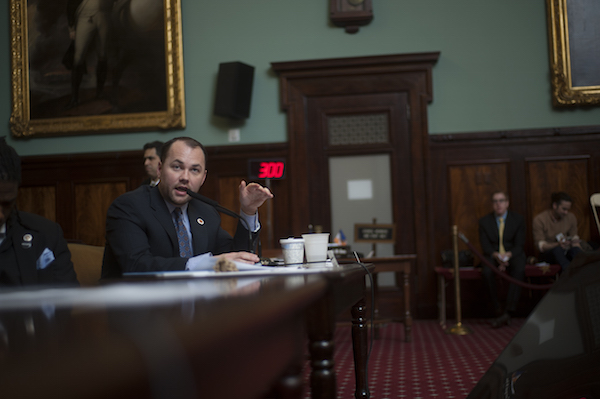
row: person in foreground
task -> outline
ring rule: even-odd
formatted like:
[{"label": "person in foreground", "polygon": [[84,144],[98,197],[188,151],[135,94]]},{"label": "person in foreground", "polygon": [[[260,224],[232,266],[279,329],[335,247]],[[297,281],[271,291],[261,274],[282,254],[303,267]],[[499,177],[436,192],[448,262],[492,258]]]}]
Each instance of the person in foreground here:
[{"label": "person in foreground", "polygon": [[45,284],[53,285],[58,284],[65,284],[79,285],[71,259],[71,255],[63,235],[61,227],[56,223],[37,215],[17,210],[16,205],[19,186],[21,182],[21,163],[20,158],[14,149],[6,143],[4,138],[0,138],[0,286],[15,286]]},{"label": "person in foreground", "polygon": [[[192,199],[186,190],[197,193],[207,177],[205,149],[200,142],[188,137],[179,137],[164,143],[159,168],[159,183],[157,187],[142,186],[117,198],[108,209],[106,224],[106,244],[101,278],[112,278],[121,276],[124,272],[145,272],[205,269],[207,258],[216,255],[238,262],[255,263],[261,259],[250,251],[252,246],[248,231],[240,221],[233,239],[220,225],[220,215],[214,207],[196,199]],[[242,181],[239,187],[241,215],[252,231],[252,238],[257,235],[260,228],[257,209],[268,199],[274,197],[268,189],[257,184]]]},{"label": "person in foreground", "polygon": [[[483,253],[488,259],[493,264],[501,271],[509,270],[510,276],[524,282],[526,259],[524,248],[526,232],[524,217],[509,210],[509,197],[504,191],[493,192],[492,199],[493,211],[479,220],[479,237]],[[491,298],[497,318],[493,320],[492,325],[495,328],[510,324],[510,317],[515,311],[520,298],[521,287],[511,282],[508,290],[505,310],[502,312],[497,293],[495,274],[489,267],[483,267],[482,272],[485,284]]]},{"label": "person in foreground", "polygon": [[559,264],[561,267],[561,272],[565,272],[573,258],[582,251],[581,241],[578,235],[577,219],[570,211],[572,204],[572,199],[566,192],[558,192],[551,195],[551,208],[544,211],[536,216],[533,221],[533,234],[534,242],[540,253],[540,260],[553,264]]}]

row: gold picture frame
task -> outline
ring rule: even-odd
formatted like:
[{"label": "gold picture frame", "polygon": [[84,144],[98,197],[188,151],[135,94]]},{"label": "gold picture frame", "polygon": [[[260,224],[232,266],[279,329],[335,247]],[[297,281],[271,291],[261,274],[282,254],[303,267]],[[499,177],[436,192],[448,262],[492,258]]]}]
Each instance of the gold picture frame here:
[{"label": "gold picture frame", "polygon": [[[106,1],[111,4],[109,29],[118,40],[109,41],[113,47],[95,46],[84,55],[79,81],[74,78],[75,41],[83,28],[78,32],[69,28],[72,20],[67,17],[67,3],[72,4],[72,0],[10,0],[11,70],[12,107],[10,121],[10,129],[14,137],[23,138],[142,131],[185,129],[185,109],[180,0],[163,0],[163,7],[154,1],[153,8],[144,7],[144,18],[137,17],[131,0]],[[80,18],[83,11],[77,8],[77,14],[70,13]],[[100,48],[108,48],[102,56]],[[104,69],[99,65],[103,59]]]},{"label": "gold picture frame", "polygon": [[587,24],[587,28],[598,24],[590,19],[600,17],[600,7],[595,0],[579,0],[575,1],[559,0],[547,0],[548,31],[550,44],[550,68],[552,92],[552,101],[555,106],[587,106],[600,104],[600,53],[596,50],[600,49],[600,30],[585,29],[588,18],[593,25]]}]

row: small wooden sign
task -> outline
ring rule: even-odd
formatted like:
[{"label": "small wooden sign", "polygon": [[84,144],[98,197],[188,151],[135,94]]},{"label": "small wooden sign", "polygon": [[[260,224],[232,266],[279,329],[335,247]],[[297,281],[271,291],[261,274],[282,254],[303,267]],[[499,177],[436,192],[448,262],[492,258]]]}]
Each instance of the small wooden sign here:
[{"label": "small wooden sign", "polygon": [[395,224],[355,224],[354,242],[359,243],[395,243]]}]

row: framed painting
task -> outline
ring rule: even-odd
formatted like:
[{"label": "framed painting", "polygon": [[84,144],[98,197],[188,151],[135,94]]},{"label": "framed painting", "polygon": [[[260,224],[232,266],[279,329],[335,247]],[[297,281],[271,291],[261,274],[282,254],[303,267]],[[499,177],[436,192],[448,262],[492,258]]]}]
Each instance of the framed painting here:
[{"label": "framed painting", "polygon": [[11,70],[12,105],[10,127],[13,136],[22,138],[157,130],[183,129],[185,125],[185,109],[180,0],[10,0]]},{"label": "framed painting", "polygon": [[547,0],[548,33],[549,31],[552,98],[554,106],[596,105],[600,104],[600,22],[600,3],[596,0]]}]

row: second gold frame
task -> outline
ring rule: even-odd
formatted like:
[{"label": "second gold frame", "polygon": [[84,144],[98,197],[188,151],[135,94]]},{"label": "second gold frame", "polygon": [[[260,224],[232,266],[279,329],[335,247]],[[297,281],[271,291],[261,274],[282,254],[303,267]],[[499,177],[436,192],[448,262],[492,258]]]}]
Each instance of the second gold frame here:
[{"label": "second gold frame", "polygon": [[555,106],[572,106],[595,105],[600,104],[600,56],[597,50],[600,42],[600,34],[590,37],[596,31],[592,29],[582,30],[586,25],[586,20],[600,16],[600,7],[596,0],[580,0],[576,1],[558,0],[547,0],[548,31],[550,44],[550,58],[552,93],[552,101]]}]

